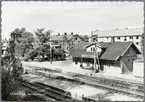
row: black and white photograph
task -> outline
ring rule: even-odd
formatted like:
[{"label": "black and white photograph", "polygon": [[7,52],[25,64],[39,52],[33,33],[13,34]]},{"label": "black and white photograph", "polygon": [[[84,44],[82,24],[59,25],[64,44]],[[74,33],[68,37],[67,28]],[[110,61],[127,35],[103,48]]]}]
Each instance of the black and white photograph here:
[{"label": "black and white photograph", "polygon": [[83,102],[94,101],[100,102],[101,101],[144,101],[144,1],[123,1],[125,2],[117,1],[112,2],[110,1],[93,1],[95,2],[87,1],[43,1],[2,1],[1,4],[1,74],[1,101],[45,101],[49,102],[56,101],[75,102],[79,101]]}]

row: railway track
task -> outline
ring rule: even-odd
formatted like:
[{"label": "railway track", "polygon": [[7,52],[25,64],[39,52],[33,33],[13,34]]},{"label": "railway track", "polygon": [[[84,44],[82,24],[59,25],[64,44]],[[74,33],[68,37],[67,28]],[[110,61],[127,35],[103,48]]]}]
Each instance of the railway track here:
[{"label": "railway track", "polygon": [[88,76],[84,76],[80,75],[82,76],[75,76],[75,78],[82,80],[90,80],[91,82],[95,82],[100,84],[107,85],[112,87],[116,87],[120,89],[126,89],[132,91],[139,92],[140,93],[144,93],[144,85],[140,83],[131,82],[120,80],[115,79],[117,80],[115,80],[107,78],[101,77],[94,76],[96,77]]},{"label": "railway track", "polygon": [[26,98],[21,101],[45,101],[50,102],[55,101],[55,100],[51,98],[44,95],[39,95],[41,94],[37,92],[39,91],[32,90],[29,88],[24,86],[22,86],[26,88],[26,94],[27,92]]},{"label": "railway track", "polygon": [[89,85],[94,86],[96,86],[104,89],[104,88],[108,90],[111,90],[115,92],[123,94],[134,97],[143,98],[144,98],[144,85],[142,84],[137,83],[133,82],[129,82],[121,80],[114,80],[102,77],[98,77],[94,76],[96,77],[81,75],[79,76],[80,75],[74,76],[76,77],[74,78],[78,80],[84,82]]},{"label": "railway track", "polygon": [[[88,76],[80,74],[72,73],[70,72],[65,75],[67,75],[73,77],[74,81],[76,81],[84,83],[98,88],[98,87],[101,88],[108,90],[113,91],[117,93],[124,94],[130,96],[139,98],[143,98],[144,96],[144,85],[141,83],[134,82],[132,81],[117,79],[112,79],[104,77],[96,76]],[[36,71],[40,73],[39,74],[43,76],[47,77],[47,75],[45,71],[44,70],[44,69],[39,72],[40,68],[39,70]],[[41,72],[44,71],[44,73]]]},{"label": "railway track", "polygon": [[46,85],[41,83],[32,83],[22,80],[24,81],[19,81],[19,84],[33,91],[38,92],[38,94],[39,94],[44,97],[49,98],[50,98],[54,99],[58,101],[62,101],[67,99],[71,99],[71,94],[68,92],[63,91],[58,89],[51,86]]}]

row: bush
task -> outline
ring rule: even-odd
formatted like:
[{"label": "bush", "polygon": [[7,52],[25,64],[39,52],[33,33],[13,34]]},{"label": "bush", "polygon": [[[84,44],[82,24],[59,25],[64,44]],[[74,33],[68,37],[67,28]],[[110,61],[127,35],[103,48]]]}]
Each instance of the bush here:
[{"label": "bush", "polygon": [[[11,96],[11,92],[12,93],[18,90],[19,88],[19,86],[16,80],[16,79],[20,78],[23,72],[23,69],[20,59],[14,57],[11,61],[12,62],[7,63],[3,63],[2,68],[1,66],[2,72],[2,77],[1,75],[2,81],[2,98],[3,100],[7,100],[11,101],[12,100]],[[9,57],[2,59],[2,62],[6,62],[8,58]]]},{"label": "bush", "polygon": [[36,50],[32,50],[27,54],[26,59],[27,62],[30,58],[32,61],[33,61],[36,56],[37,58],[38,52]]}]

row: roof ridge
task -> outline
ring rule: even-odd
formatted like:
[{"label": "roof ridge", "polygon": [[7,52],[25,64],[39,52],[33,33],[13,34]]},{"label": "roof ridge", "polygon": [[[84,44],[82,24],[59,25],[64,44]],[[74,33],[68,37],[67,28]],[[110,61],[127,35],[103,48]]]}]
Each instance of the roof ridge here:
[{"label": "roof ridge", "polygon": [[113,29],[103,30],[99,30],[96,32],[100,32],[111,31],[115,31],[122,30],[126,30],[139,29],[145,29],[143,28],[127,28],[121,29],[115,28],[117,29]]}]

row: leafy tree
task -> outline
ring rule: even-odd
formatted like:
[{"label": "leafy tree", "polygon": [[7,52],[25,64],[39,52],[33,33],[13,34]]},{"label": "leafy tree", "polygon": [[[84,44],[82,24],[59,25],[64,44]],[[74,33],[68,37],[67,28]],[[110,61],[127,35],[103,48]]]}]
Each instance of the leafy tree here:
[{"label": "leafy tree", "polygon": [[56,61],[57,60],[64,60],[66,58],[65,51],[63,49],[59,48],[58,48],[54,50],[54,54],[53,55]]},{"label": "leafy tree", "polygon": [[50,46],[50,42],[49,44],[50,40],[51,33],[54,32],[50,30],[46,30],[43,28],[39,28],[41,29],[37,29],[35,32],[36,37],[36,41],[37,41],[39,45],[36,49],[37,49],[38,55],[42,56],[44,60],[44,57],[50,55],[48,54],[50,50],[50,48],[49,50]]},{"label": "leafy tree", "polygon": [[26,31],[26,29],[24,28],[18,29],[20,28],[16,28],[11,34],[11,40],[12,38],[14,42],[15,40],[15,49],[17,54],[22,56],[23,58],[27,52],[31,49],[33,48],[32,42],[33,43],[34,42],[34,38],[32,33]]},{"label": "leafy tree", "polygon": [[28,61],[30,59],[33,61],[36,56],[37,58],[38,53],[37,50],[30,50],[27,55],[26,57],[26,61]]},{"label": "leafy tree", "polygon": [[41,60],[44,60],[45,56],[50,57],[50,45],[46,43],[42,45],[40,45],[35,49],[30,50],[27,55],[26,60],[27,61],[30,59],[33,61],[35,57],[40,56],[42,56],[43,59]]},{"label": "leafy tree", "polygon": [[43,45],[43,44],[48,42],[50,40],[50,36],[52,32],[51,30],[44,31],[46,30],[43,28],[39,28],[41,29],[37,29],[35,32],[35,34],[40,44]]},{"label": "leafy tree", "polygon": [[88,42],[89,38],[87,35],[84,35],[83,37],[84,41]]},{"label": "leafy tree", "polygon": [[8,98],[10,97],[12,92],[16,91],[18,88],[18,84],[16,80],[18,78],[22,75],[23,71],[23,68],[21,62],[18,58],[15,57],[15,51],[16,43],[19,41],[18,38],[21,37],[19,30],[16,29],[16,30],[11,33],[11,39],[9,40],[9,44],[6,50],[7,53],[6,54],[2,59],[2,68],[1,66],[2,72],[2,99],[5,100],[12,100]]},{"label": "leafy tree", "polygon": [[[19,38],[23,35],[21,34],[25,32],[25,28],[20,28],[22,29],[16,28],[13,32],[12,30],[10,37],[11,35],[11,39],[15,40],[14,41],[20,42],[19,39]],[[15,42],[15,43],[16,43],[17,42]]]},{"label": "leafy tree", "polygon": [[[53,59],[51,60],[56,59],[54,60],[62,59],[60,60],[65,59],[65,52],[61,49],[62,50],[54,49],[53,47],[51,48],[50,41],[50,36],[52,32],[51,30],[46,30],[43,28],[39,28],[41,29],[37,29],[35,32],[36,38],[35,40],[38,44],[38,46],[34,49],[30,51],[29,52],[27,56],[26,61],[30,60],[28,59],[34,60],[34,58],[38,56],[42,56],[42,60],[44,60],[46,57],[48,60]],[[67,36],[64,36],[64,41],[67,42],[68,40],[67,41]],[[50,56],[51,54],[52,56],[52,57]],[[50,48],[51,50],[50,52]]]},{"label": "leafy tree", "polygon": [[[49,60],[50,60],[50,47],[49,45],[44,45],[42,46],[41,46],[36,49],[32,50],[29,52],[27,57],[26,60],[27,61],[30,59],[33,61],[35,57],[40,56],[42,56],[42,62],[45,58]],[[63,49],[59,48],[54,49],[52,46],[51,51],[52,58],[51,59],[54,60],[64,60],[66,58],[65,53],[65,51]]]},{"label": "leafy tree", "polygon": [[1,86],[2,92],[2,100],[8,101],[12,100],[10,98],[12,92],[16,91],[18,87],[18,85],[14,79],[14,76],[13,75],[8,73],[8,72],[4,67],[3,65],[2,68],[1,72],[2,70],[2,76],[1,74],[2,83],[1,81],[2,84],[2,88]]},{"label": "leafy tree", "polygon": [[32,43],[34,42],[34,38],[32,33],[28,32],[26,32],[22,34],[20,46],[21,46],[21,53],[24,58],[24,56],[27,52],[28,53],[29,50],[32,49],[33,49],[33,47]]}]

